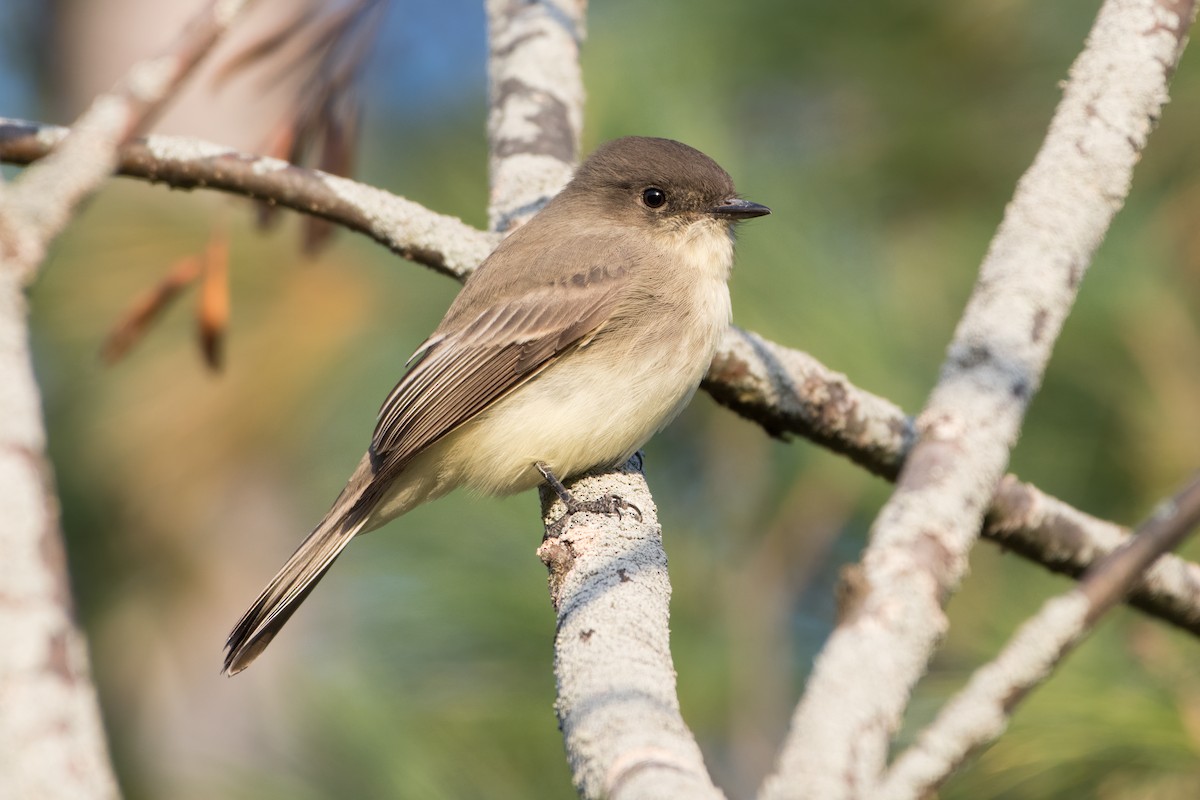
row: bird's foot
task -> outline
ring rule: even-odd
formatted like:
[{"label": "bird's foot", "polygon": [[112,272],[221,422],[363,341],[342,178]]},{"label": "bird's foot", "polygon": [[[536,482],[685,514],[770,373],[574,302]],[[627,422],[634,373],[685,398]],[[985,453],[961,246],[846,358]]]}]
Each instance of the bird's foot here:
[{"label": "bird's foot", "polygon": [[535,466],[545,479],[547,483],[566,506],[566,512],[558,519],[546,525],[546,538],[557,538],[564,532],[571,516],[583,512],[610,515],[616,514],[620,519],[625,511],[632,512],[640,523],[642,515],[638,507],[626,501],[618,495],[611,493],[589,501],[580,501],[573,496],[545,463],[537,462]]}]

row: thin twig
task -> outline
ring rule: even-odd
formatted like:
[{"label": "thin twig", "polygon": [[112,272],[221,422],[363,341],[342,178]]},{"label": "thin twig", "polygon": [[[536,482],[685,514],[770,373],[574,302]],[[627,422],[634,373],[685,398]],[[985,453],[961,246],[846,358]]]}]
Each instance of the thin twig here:
[{"label": "thin twig", "polygon": [[1084,639],[1102,615],[1126,595],[1144,571],[1163,554],[1175,549],[1200,522],[1200,473],[1176,495],[1163,503],[1126,543],[1093,566],[1073,590],[1052,599],[1018,630],[996,659],[976,671],[965,688],[947,703],[934,721],[919,736],[915,744],[899,756],[872,797],[903,800],[927,797],[969,758],[1002,735],[1016,707],[1035,688],[1048,678],[1054,668]]}]

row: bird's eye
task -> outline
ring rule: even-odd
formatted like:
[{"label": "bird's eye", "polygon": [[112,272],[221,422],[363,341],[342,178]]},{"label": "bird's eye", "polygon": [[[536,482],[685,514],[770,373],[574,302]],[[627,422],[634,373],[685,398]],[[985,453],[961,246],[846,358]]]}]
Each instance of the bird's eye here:
[{"label": "bird's eye", "polygon": [[651,186],[643,190],[641,197],[645,206],[652,209],[657,209],[662,207],[666,203],[667,199],[666,193],[660,188]]}]

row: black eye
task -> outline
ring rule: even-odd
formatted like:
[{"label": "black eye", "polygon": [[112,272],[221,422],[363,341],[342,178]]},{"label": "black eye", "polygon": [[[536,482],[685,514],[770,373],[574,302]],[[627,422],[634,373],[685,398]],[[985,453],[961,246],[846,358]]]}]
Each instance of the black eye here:
[{"label": "black eye", "polygon": [[644,189],[641,196],[642,200],[646,207],[653,209],[661,208],[667,201],[666,193],[661,189],[653,186]]}]

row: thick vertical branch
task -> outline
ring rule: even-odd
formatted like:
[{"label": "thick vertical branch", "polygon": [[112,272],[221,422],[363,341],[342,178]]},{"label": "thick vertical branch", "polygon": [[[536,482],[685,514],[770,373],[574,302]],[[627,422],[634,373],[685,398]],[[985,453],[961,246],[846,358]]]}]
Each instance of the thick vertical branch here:
[{"label": "thick vertical branch", "polygon": [[1072,67],[1071,77],[1039,154],[1021,181],[982,266],[979,280],[952,342],[939,382],[917,422],[918,440],[902,470],[895,492],[876,520],[848,611],[819,657],[781,755],[778,773],[763,787],[768,800],[798,797],[839,798],[871,796],[885,765],[890,738],[898,727],[912,688],[946,627],[942,604],[958,586],[989,500],[1004,470],[1025,413],[1093,253],[1128,192],[1132,170],[1167,96],[1166,86],[1181,53],[1184,34],[1195,13],[1194,3],[1110,0],[1103,6],[1083,52]]},{"label": "thick vertical branch", "polygon": [[109,763],[97,701],[92,687],[85,640],[73,619],[67,571],[51,473],[45,454],[45,438],[39,395],[30,360],[25,297],[20,272],[0,265],[0,505],[5,519],[0,528],[0,648],[0,796],[19,798],[113,798],[119,794]]},{"label": "thick vertical branch", "polygon": [[0,506],[6,515],[0,529],[0,703],[0,794],[10,798],[114,798],[118,791],[109,761],[87,659],[85,641],[73,618],[68,575],[51,472],[45,453],[45,432],[29,346],[24,285],[35,276],[51,240],[63,229],[80,203],[116,168],[119,150],[173,94],[175,89],[227,28],[243,4],[243,0],[215,0],[200,14],[166,54],[137,63],[113,91],[96,99],[55,150],[0,193]]},{"label": "thick vertical branch", "polygon": [[534,214],[569,181],[579,157],[584,94],[578,55],[585,32],[586,0],[488,0],[490,109],[488,118],[490,187],[489,228],[506,233]]},{"label": "thick vertical branch", "polygon": [[[575,782],[582,798],[664,798],[715,799],[724,796],[712,785],[697,743],[681,717],[669,644],[669,605],[671,590],[655,506],[644,478],[639,453],[618,471],[586,476],[572,483],[572,494],[585,502],[614,492],[638,509],[639,514],[627,512],[618,517],[579,513],[560,537],[545,539],[538,553],[549,569],[551,594],[558,617],[555,652],[558,699],[556,705]],[[551,490],[542,490],[544,521],[549,525],[566,511]]]}]

